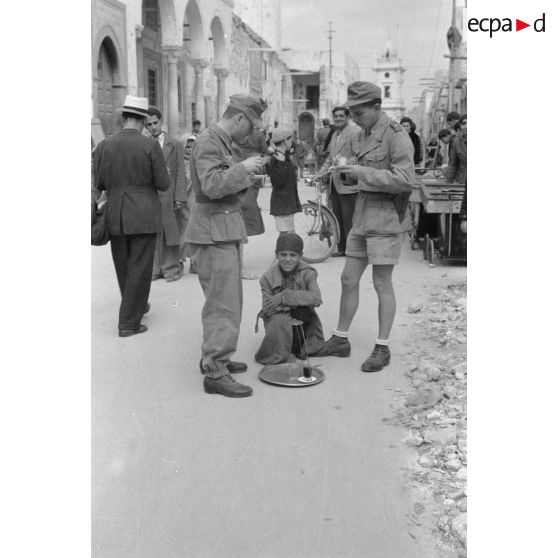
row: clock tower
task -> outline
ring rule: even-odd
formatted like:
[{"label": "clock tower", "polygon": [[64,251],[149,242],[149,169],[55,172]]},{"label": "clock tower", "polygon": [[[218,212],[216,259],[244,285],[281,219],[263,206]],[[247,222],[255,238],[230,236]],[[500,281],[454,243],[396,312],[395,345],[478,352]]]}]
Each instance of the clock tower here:
[{"label": "clock tower", "polygon": [[403,74],[405,70],[395,48],[389,39],[383,49],[380,56],[376,56],[374,69],[375,75],[374,83],[382,89],[382,109],[392,118],[399,120],[405,114],[405,108],[402,96]]}]

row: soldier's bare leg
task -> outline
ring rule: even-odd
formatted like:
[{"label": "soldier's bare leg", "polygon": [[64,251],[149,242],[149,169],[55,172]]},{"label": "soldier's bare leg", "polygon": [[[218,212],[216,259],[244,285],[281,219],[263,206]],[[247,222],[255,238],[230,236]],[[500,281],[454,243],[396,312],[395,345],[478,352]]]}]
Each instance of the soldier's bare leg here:
[{"label": "soldier's bare leg", "polygon": [[378,308],[379,329],[378,338],[385,340],[389,339],[390,332],[393,324],[396,310],[396,300],[392,282],[392,276],[394,265],[372,265],[372,275],[374,287],[378,296],[379,303]]},{"label": "soldier's bare leg", "polygon": [[340,304],[339,319],[337,329],[340,331],[348,331],[358,308],[359,302],[359,287],[361,277],[368,265],[368,258],[359,258],[347,256],[341,277],[342,289]]}]

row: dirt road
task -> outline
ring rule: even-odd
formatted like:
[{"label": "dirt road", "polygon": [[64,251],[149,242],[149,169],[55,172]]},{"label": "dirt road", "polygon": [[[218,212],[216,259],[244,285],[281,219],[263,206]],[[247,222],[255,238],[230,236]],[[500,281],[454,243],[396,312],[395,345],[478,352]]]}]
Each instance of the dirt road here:
[{"label": "dirt road", "polygon": [[[254,397],[238,400],[204,394],[197,364],[200,356],[202,291],[195,275],[187,275],[175,283],[153,282],[150,300],[152,309],[143,322],[149,326],[148,333],[124,339],[117,337],[118,290],[108,247],[92,248],[92,459],[92,553],[93,557],[190,558],[428,558],[435,555],[427,532],[409,536],[409,515],[413,508],[413,493],[404,470],[414,451],[404,444],[405,429],[391,423],[393,398],[409,391],[408,358],[413,352],[411,329],[413,321],[406,311],[411,301],[425,299],[434,287],[465,277],[465,267],[428,267],[419,252],[412,252],[407,244],[394,276],[399,308],[392,337],[392,364],[377,375],[360,373],[360,363],[368,356],[377,332],[376,299],[368,271],[361,285],[361,304],[351,331],[352,355],[346,359],[319,359],[327,378],[322,384],[302,389],[278,388],[258,381],[259,366],[252,360],[263,333],[254,334],[255,316],[261,304],[258,281],[244,281],[244,312],[237,359],[249,362],[249,371],[238,378],[254,388]],[[343,258],[336,258],[317,265],[324,303],[319,312],[327,337],[336,323]],[[269,188],[262,191],[260,197],[267,234],[251,239],[245,252],[246,272],[261,275],[271,263],[276,235],[273,220],[268,213]]]}]

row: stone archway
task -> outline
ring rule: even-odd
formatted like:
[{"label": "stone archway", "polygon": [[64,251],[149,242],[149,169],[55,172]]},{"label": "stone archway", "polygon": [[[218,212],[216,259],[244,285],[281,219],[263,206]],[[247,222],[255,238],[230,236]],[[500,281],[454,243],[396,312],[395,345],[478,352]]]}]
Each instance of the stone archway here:
[{"label": "stone archway", "polygon": [[313,146],[314,140],[315,120],[311,113],[307,112],[304,112],[298,115],[298,137],[302,140],[306,140],[310,146]]},{"label": "stone archway", "polygon": [[98,51],[96,68],[94,101],[95,103],[94,113],[100,124],[103,137],[112,135],[118,131],[120,127],[120,120],[115,110],[122,104],[122,86],[120,82],[120,76],[121,72],[119,59],[115,45],[113,41],[109,36],[105,36],[102,41]]}]

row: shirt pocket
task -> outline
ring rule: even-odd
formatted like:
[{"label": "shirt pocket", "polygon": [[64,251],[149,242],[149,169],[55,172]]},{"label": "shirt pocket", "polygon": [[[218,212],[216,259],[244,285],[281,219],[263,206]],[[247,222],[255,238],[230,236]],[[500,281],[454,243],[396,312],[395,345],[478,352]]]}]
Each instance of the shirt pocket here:
[{"label": "shirt pocket", "polygon": [[364,156],[364,166],[379,169],[384,169],[389,168],[388,157],[387,159],[388,153],[386,152],[379,152],[377,153],[369,153]]},{"label": "shirt pocket", "polygon": [[214,242],[227,242],[243,240],[245,228],[242,216],[237,208],[231,209],[225,209],[218,207],[210,208],[210,231],[211,237]]}]

